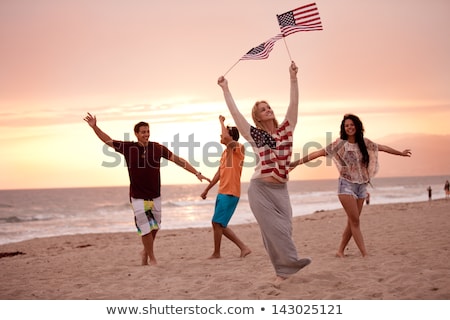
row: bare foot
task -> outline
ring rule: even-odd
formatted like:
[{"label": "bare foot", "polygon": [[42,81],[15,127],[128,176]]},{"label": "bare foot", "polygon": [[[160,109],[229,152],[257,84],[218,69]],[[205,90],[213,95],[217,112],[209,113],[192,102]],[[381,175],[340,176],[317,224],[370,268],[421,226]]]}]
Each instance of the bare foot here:
[{"label": "bare foot", "polygon": [[250,254],[252,251],[247,247],[242,250],[241,251],[240,257],[243,258]]},{"label": "bare foot", "polygon": [[345,258],[345,254],[342,252],[336,252],[336,257],[343,258]]},{"label": "bare foot", "polygon": [[144,249],[143,251],[142,249],[141,254],[141,265],[148,265],[148,257]]},{"label": "bare foot", "polygon": [[144,249],[141,253],[141,265],[157,265],[157,263],[156,259],[152,258],[154,259],[149,258]]},{"label": "bare foot", "polygon": [[282,282],[288,278],[285,278],[280,276],[276,276],[276,278],[270,283],[276,288],[280,288]]},{"label": "bare foot", "polygon": [[216,254],[218,253],[214,253],[207,259],[217,259],[221,258],[221,257],[220,253]]}]

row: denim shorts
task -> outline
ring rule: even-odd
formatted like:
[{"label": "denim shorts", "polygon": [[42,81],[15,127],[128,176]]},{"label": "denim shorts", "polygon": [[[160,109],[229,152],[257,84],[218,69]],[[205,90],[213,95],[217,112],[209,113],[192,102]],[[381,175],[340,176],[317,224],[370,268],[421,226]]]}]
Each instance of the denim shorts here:
[{"label": "denim shorts", "polygon": [[342,178],[339,178],[338,183],[338,195],[342,194],[351,195],[356,198],[359,199],[365,199],[367,195],[367,183],[360,184],[358,183],[353,183],[349,181]]}]

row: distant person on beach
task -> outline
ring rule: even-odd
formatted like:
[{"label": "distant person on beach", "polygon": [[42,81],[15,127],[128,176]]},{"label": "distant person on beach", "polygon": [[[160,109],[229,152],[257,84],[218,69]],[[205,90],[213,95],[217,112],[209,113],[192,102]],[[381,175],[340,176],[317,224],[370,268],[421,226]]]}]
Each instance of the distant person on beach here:
[{"label": "distant person on beach", "polygon": [[369,205],[370,203],[370,194],[371,193],[367,192],[366,199],[366,204]]},{"label": "distant person on beach", "polygon": [[428,193],[428,200],[431,201],[432,199],[432,189],[430,185],[427,189]]},{"label": "distant person on beach", "polygon": [[225,119],[222,115],[219,118],[221,129],[221,138],[220,142],[227,147],[222,154],[219,168],[211,181],[200,196],[205,200],[209,190],[220,181],[218,193],[216,198],[214,214],[212,220],[212,225],[214,237],[214,250],[210,258],[221,258],[220,252],[222,235],[224,235],[241,249],[240,257],[244,257],[252,252],[238,237],[228,225],[234,213],[239,201],[241,192],[241,177],[243,164],[245,156],[245,149],[243,145],[238,142],[239,136],[239,130],[235,127],[226,127],[224,123]]},{"label": "distant person on beach", "polygon": [[378,169],[378,151],[382,151],[387,153],[407,157],[411,157],[411,152],[409,148],[403,151],[398,151],[388,146],[377,144],[364,137],[364,128],[360,118],[352,114],[345,114],[340,127],[340,138],[323,149],[313,152],[302,158],[291,163],[291,167],[294,168],[298,165],[306,163],[322,156],[332,157],[339,172],[338,189],[338,197],[347,215],[347,222],[340,245],[336,254],[339,257],[344,257],[344,251],[352,236],[363,257],[367,256],[367,252],[360,226],[360,217],[367,194],[366,188],[369,183],[371,178],[374,177]]},{"label": "distant person on beach", "polygon": [[142,252],[142,265],[156,265],[157,261],[154,254],[154,244],[156,236],[161,224],[161,193],[160,160],[164,158],[171,161],[193,174],[201,181],[205,180],[210,181],[185,160],[172,152],[166,147],[156,142],[149,141],[150,132],[148,123],[144,122],[140,122],[135,125],[134,130],[137,140],[136,142],[114,140],[97,126],[97,122],[96,117],[88,113],[84,119],[94,131],[98,138],[117,152],[123,154],[127,164],[130,182],[129,195],[134,214],[137,230],[140,235],[144,248]]},{"label": "distant person on beach", "polygon": [[228,82],[222,75],[218,80],[218,84],[222,89],[227,106],[242,136],[251,143],[255,153],[259,158],[249,185],[248,194],[249,205],[259,225],[264,245],[276,273],[275,286],[279,285],[282,281],[311,263],[311,259],[298,257],[297,250],[292,237],[292,210],[287,186],[290,160],[292,155],[293,139],[293,134],[297,121],[298,115],[299,93],[297,77],[298,68],[293,61],[289,66],[290,86],[290,101],[284,121],[279,125],[269,104],[265,101],[258,101],[253,105],[252,114],[254,126],[249,124],[237,107],[228,86]]},{"label": "distant person on beach", "polygon": [[446,180],[444,187],[445,194],[445,198],[448,199],[450,196],[450,184],[448,180]]}]

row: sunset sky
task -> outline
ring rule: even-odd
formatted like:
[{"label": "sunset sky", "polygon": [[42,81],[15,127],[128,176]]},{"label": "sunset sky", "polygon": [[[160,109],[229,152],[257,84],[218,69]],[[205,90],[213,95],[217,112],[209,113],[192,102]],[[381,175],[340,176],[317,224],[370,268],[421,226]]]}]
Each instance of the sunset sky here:
[{"label": "sunset sky", "polygon": [[[141,120],[150,122],[151,140],[163,143],[175,151],[176,141],[196,143],[194,148],[179,147],[178,154],[199,164],[197,169],[212,178],[218,167],[209,164],[216,161],[220,130],[218,116],[225,115],[227,124],[233,124],[216,81],[246,52],[279,32],[276,15],[314,1],[274,0],[221,1],[199,0],[158,1],[136,0],[1,0],[0,5],[0,189],[48,188],[129,185],[126,167],[100,141],[83,119],[87,111],[96,115],[99,127],[115,139],[135,139],[132,126]],[[283,119],[289,99],[289,54],[299,67],[300,102],[299,119],[294,138],[294,152],[303,154],[304,146],[324,147],[328,137],[337,138],[342,114],[352,112],[362,117],[367,136],[375,141],[407,134],[449,136],[450,132],[450,0],[316,0],[324,31],[297,33],[277,42],[268,60],[241,61],[226,75],[235,100],[244,114],[248,116],[254,101],[264,99],[272,105],[279,121]],[[196,183],[197,178],[172,164],[162,167],[163,184]],[[306,175],[296,174],[293,179],[334,178],[338,173],[316,169]],[[440,156],[450,158],[450,147],[440,148]],[[251,176],[253,168],[245,168],[243,182]],[[450,173],[447,166],[441,173]]]}]

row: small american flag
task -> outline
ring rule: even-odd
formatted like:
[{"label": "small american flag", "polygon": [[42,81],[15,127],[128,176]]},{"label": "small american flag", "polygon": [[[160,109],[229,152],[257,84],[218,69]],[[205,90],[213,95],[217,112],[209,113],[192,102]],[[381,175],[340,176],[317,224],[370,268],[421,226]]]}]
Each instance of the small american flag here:
[{"label": "small american flag", "polygon": [[240,60],[256,60],[265,59],[269,57],[269,55],[273,48],[277,40],[284,38],[282,34],[279,34],[275,36],[260,44],[259,46],[255,47],[248,51],[245,55],[240,58]]},{"label": "small american flag", "polygon": [[323,30],[319,14],[316,3],[310,3],[310,4],[302,6],[293,10],[284,13],[277,16],[278,22],[283,36],[287,36],[294,33],[304,31],[316,31]]}]

